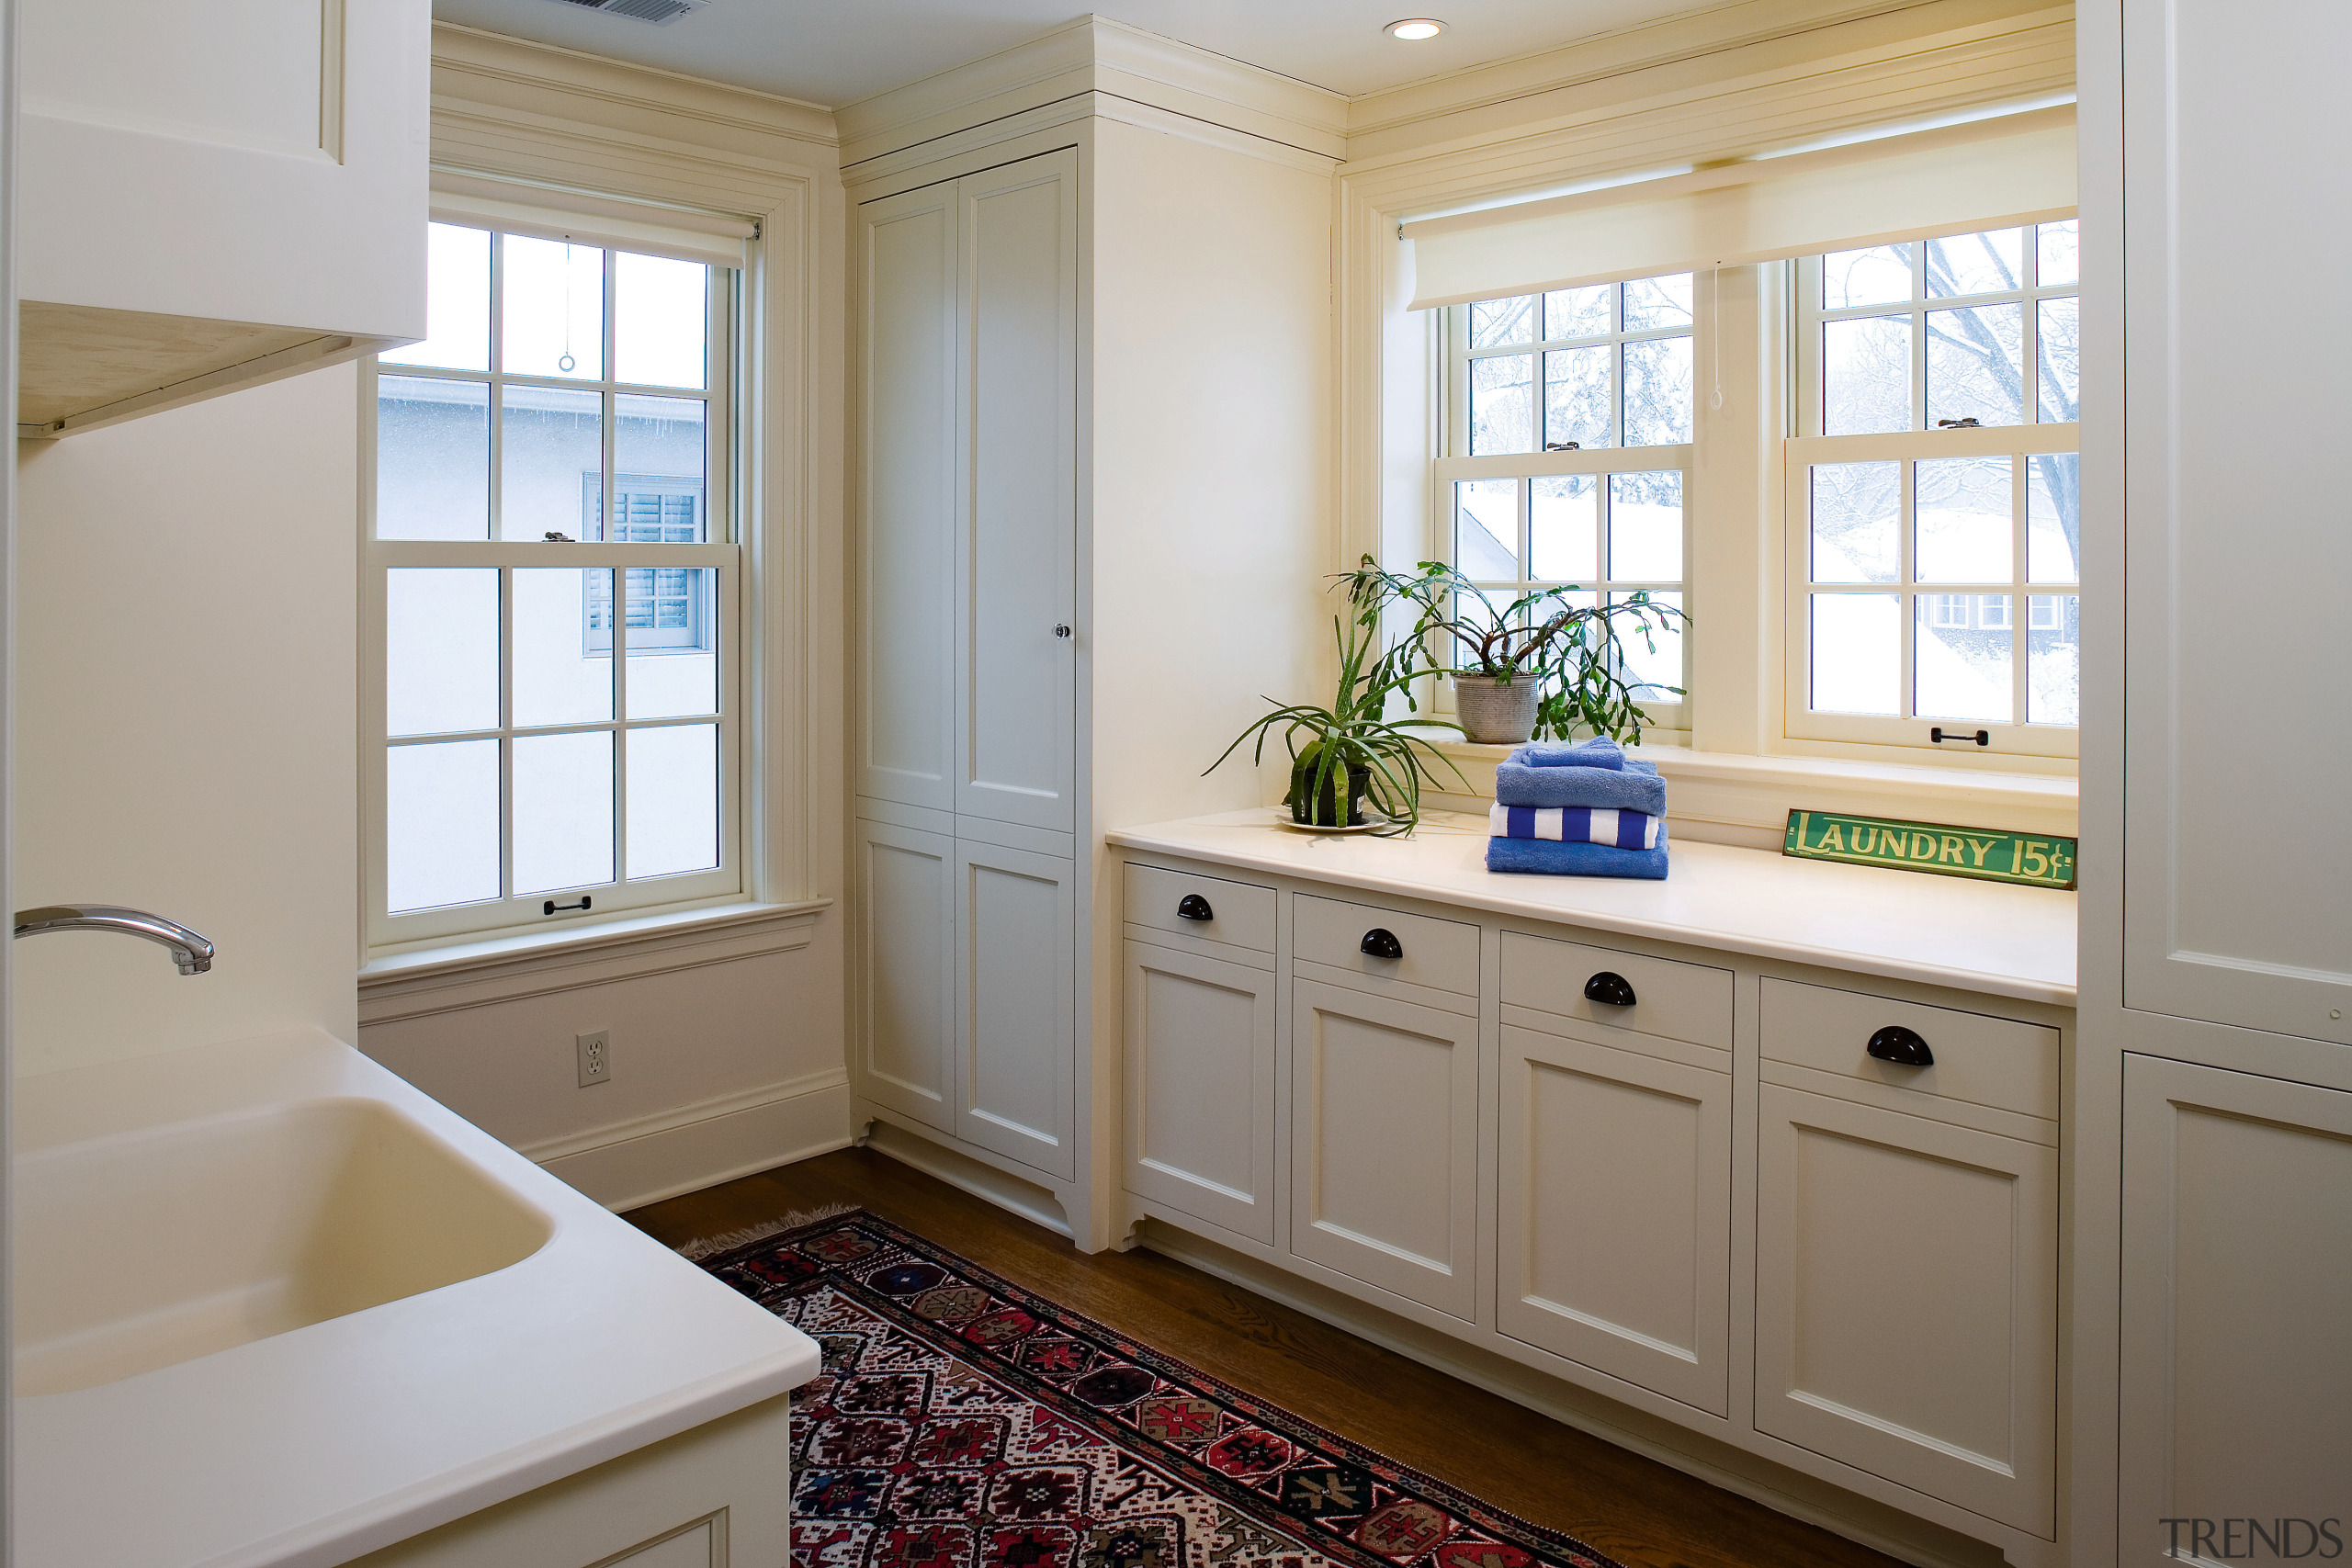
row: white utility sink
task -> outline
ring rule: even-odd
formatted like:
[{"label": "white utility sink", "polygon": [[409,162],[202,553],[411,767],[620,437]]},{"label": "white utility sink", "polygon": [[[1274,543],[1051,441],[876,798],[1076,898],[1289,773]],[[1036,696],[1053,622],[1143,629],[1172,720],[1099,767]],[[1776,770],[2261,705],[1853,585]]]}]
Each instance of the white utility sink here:
[{"label": "white utility sink", "polygon": [[65,1394],[484,1275],[526,1258],[552,1235],[552,1222],[381,1100],[341,1098],[96,1138],[33,1153],[19,1163],[16,1387],[18,1395]]},{"label": "white utility sink", "polygon": [[17,1553],[43,1568],[327,1568],[785,1393],[818,1371],[813,1342],[330,1035],[310,1030],[26,1078],[17,1085]]}]

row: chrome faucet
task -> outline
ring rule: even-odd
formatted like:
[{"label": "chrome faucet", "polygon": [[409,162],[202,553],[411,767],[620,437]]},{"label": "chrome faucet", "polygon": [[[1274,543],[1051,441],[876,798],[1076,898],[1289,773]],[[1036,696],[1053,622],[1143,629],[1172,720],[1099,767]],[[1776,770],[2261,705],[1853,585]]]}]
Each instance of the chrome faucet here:
[{"label": "chrome faucet", "polygon": [[18,938],[49,931],[85,930],[119,931],[141,937],[170,948],[181,976],[208,973],[216,952],[210,941],[171,919],[143,910],[107,905],[47,906],[16,912],[13,934]]}]

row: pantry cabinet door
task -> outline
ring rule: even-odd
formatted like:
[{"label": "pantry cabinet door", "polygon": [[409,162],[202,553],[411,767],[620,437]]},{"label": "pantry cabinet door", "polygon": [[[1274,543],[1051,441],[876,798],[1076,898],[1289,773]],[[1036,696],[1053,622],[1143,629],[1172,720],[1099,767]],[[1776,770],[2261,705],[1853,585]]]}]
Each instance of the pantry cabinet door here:
[{"label": "pantry cabinet door", "polygon": [[1127,1186],[1133,1192],[1267,1245],[1274,1241],[1275,977],[1270,972],[1200,954],[1128,942],[1125,968]]},{"label": "pantry cabinet door", "polygon": [[959,838],[956,843],[956,1010],[957,1048],[956,1136],[1067,1181],[1075,1176],[1074,882],[1072,861]]},{"label": "pantry cabinet door", "polygon": [[953,1037],[955,983],[953,961],[956,878],[956,840],[947,835],[863,820],[854,825],[858,925],[854,957],[856,979],[854,1005],[855,1088],[865,1098],[946,1133],[955,1131]]},{"label": "pantry cabinet door", "polygon": [[[224,6],[156,5],[150,0],[79,0],[20,6],[22,104],[17,137],[18,292],[26,301],[406,341],[425,336],[429,83],[433,21],[426,0],[245,0]],[[175,333],[201,334],[198,321],[128,324],[82,339],[118,361],[84,371],[100,384],[145,368],[144,358],[200,375]],[[256,333],[249,341],[265,353],[280,341]]]},{"label": "pantry cabinet door", "polygon": [[1077,297],[1077,156],[1065,150],[1018,162],[957,181],[963,302],[960,352],[959,460],[962,476],[958,605],[960,726],[955,809],[962,814],[1061,831],[1074,829],[1075,604]]},{"label": "pantry cabinet door", "polygon": [[2038,1536],[2052,1537],[2056,1343],[2056,1150],[2033,1143],[1767,1084],[1760,1089],[1756,1383],[1757,1429]]},{"label": "pantry cabinet door", "polygon": [[[2214,303],[2265,277],[2332,276],[2352,247],[2352,203],[2313,198],[2304,172],[2352,164],[2352,117],[2343,112],[2343,62],[2352,56],[2352,7],[2310,2],[2263,8],[2259,26],[2238,0],[2131,0],[2123,6],[2125,344],[2122,396],[2126,517],[2105,521],[2123,541],[2127,670],[2109,693],[2124,705],[2124,1005],[2133,1009],[2352,1045],[2352,832],[2344,806],[2352,736],[2342,672],[2352,669],[2352,618],[2333,610],[2352,578],[2352,532],[2341,525],[2342,345],[2352,337],[2352,292],[2324,288],[2297,308],[2292,328],[2259,326]],[[2267,617],[2243,659],[2203,656],[2216,590],[2255,580],[2272,585],[2295,613]]]},{"label": "pantry cabinet door", "polygon": [[1727,1415],[1732,1079],[1727,1066],[1713,1069],[1507,1025],[1503,1030],[1498,1236],[1498,1326],[1501,1333],[1717,1416]]},{"label": "pantry cabinet door", "polygon": [[1289,1248],[1294,1255],[1467,1322],[1476,1317],[1478,1026],[1471,1017],[1300,978],[1292,987],[1292,1192]]},{"label": "pantry cabinet door", "polygon": [[857,461],[859,667],[855,738],[858,795],[949,811],[955,807],[957,286],[956,201],[952,182],[867,202],[856,209],[857,362],[861,442]]},{"label": "pantry cabinet door", "polygon": [[[2352,1093],[2130,1054],[2124,1057],[2125,1133],[2121,1293],[2120,1561],[2127,1565],[2222,1557],[2222,1521],[2229,1521],[2232,1557],[2331,1556],[2318,1523],[2352,1520]],[[2292,1551],[2257,1551],[2247,1536],[2249,1519],[2275,1537],[2293,1520]],[[2183,1518],[2177,1557],[2165,1518]],[[2209,1542],[2191,1540],[2197,1520],[2215,1532]]]}]

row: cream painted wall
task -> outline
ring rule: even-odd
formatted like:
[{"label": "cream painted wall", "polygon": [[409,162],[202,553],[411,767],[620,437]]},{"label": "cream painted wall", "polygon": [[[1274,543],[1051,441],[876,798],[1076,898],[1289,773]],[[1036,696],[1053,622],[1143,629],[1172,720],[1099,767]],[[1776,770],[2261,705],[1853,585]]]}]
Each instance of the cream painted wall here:
[{"label": "cream painted wall", "polygon": [[[765,795],[749,840],[759,897],[777,903],[835,897],[842,886],[840,626],[843,220],[831,113],[779,98],[441,24],[435,28],[433,156],[437,166],[765,216],[765,263],[752,287],[763,315],[755,374],[764,395],[762,453],[752,477],[765,529],[753,544],[765,586],[753,694],[766,735]],[[836,910],[820,908],[789,937],[755,939],[775,952],[585,959],[557,990],[529,980],[477,1004],[430,1013],[371,989],[356,1042],[367,1054],[603,1202],[624,1207],[842,1145],[848,1141],[842,954]],[[578,1088],[574,1035],[611,1031],[611,1081]]]},{"label": "cream painted wall", "polygon": [[[843,1145],[849,1134],[839,921],[820,914],[805,947],[368,1025],[358,1037],[366,1053],[503,1141],[543,1163],[604,1202],[631,1204]],[[583,1089],[577,1083],[575,1035],[600,1029],[611,1034],[611,1079]]]},{"label": "cream painted wall", "polygon": [[57,442],[19,444],[17,902],[116,902],[164,912],[212,938],[221,953],[209,976],[180,977],[160,946],[115,935],[71,933],[30,939],[16,952],[17,1070],[28,1075],[311,1023],[353,1039],[356,893],[356,369],[344,366]]}]

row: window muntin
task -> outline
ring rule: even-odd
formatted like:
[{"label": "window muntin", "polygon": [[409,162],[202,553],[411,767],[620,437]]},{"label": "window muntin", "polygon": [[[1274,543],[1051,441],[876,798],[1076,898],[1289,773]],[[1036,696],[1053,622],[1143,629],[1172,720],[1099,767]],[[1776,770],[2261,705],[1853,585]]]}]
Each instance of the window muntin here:
[{"label": "window muntin", "polygon": [[1455,343],[1453,456],[1484,457],[1560,450],[1689,444],[1691,440],[1694,317],[1691,274],[1680,274],[1476,302],[1448,311]]},{"label": "window muntin", "polygon": [[730,510],[732,271],[699,263],[437,223],[432,227],[428,340],[380,360],[368,379],[377,413],[368,585],[383,634],[369,649],[380,769],[372,779],[371,942],[380,947],[545,923],[549,902],[623,912],[739,895],[736,659],[741,562]]},{"label": "window muntin", "polygon": [[1788,732],[1794,738],[1928,747],[1933,728],[1987,732],[1987,751],[2067,757],[2076,749],[2079,638],[2076,225],[2071,220],[1840,253],[1797,262],[1799,435],[1788,442],[1789,627]]},{"label": "window muntin", "polygon": [[[1435,551],[1502,604],[1538,588],[1574,586],[1577,602],[1621,602],[1638,591],[1679,609],[1682,606],[1688,525],[1685,502],[1693,442],[1696,312],[1691,274],[1678,274],[1476,302],[1446,310],[1448,444],[1435,466]],[[1639,698],[1661,728],[1681,727],[1682,700],[1668,688],[1685,685],[1681,622],[1648,644],[1637,635],[1625,648],[1629,668],[1645,685]]]}]

